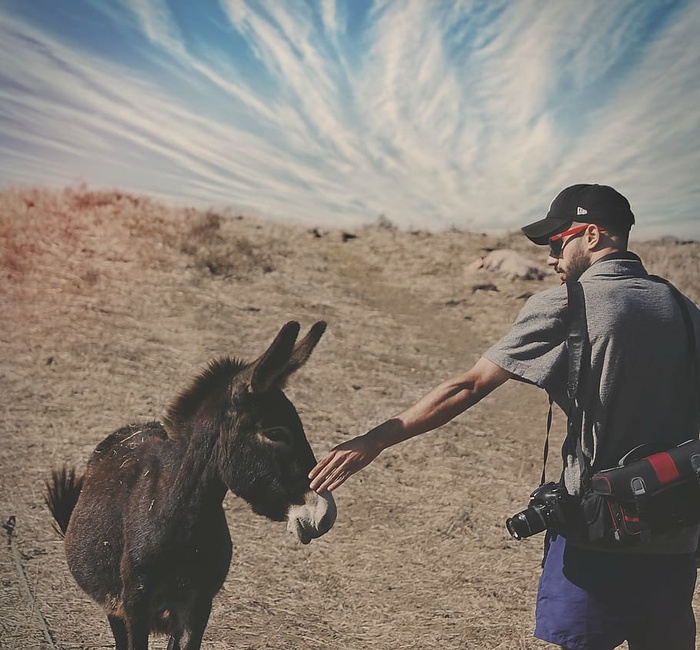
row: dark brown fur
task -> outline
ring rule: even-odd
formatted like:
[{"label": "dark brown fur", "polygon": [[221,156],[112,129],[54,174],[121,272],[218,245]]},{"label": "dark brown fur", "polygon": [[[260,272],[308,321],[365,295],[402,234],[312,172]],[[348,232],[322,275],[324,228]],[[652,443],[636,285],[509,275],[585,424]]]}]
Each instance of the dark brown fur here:
[{"label": "dark brown fur", "polygon": [[[296,344],[299,325],[293,321],[284,326],[266,352],[252,364],[225,358],[214,362],[171,405],[163,422],[131,424],[113,433],[98,445],[88,462],[85,474],[77,478],[73,469],[54,471],[47,485],[46,501],[64,538],[69,567],[80,587],[105,608],[119,650],[146,649],[151,631],[170,634],[169,650],[192,650],[199,648],[214,596],[222,586],[230,565],[232,546],[222,504],[227,489],[247,500],[255,511],[274,520],[283,520],[291,504],[303,504],[308,491],[307,474],[316,462],[296,411],[281,389],[288,376],[304,364],[324,332],[325,322],[316,323],[304,339]],[[309,533],[309,538],[323,534],[333,524],[334,512]]]}]

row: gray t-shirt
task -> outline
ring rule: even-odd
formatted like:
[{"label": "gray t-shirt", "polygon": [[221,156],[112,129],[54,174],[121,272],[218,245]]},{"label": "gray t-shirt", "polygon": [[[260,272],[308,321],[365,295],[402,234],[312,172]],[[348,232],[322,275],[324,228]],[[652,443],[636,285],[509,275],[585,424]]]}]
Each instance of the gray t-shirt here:
[{"label": "gray t-shirt", "polygon": [[[651,279],[638,257],[630,253],[619,253],[599,260],[581,275],[580,281],[584,290],[590,346],[590,367],[583,367],[578,399],[583,406],[582,449],[594,471],[616,465],[624,454],[640,444],[655,443],[670,446],[698,436],[700,425],[698,406],[698,387],[690,360],[686,329],[680,308],[666,284]],[[564,411],[568,411],[569,401],[566,395],[567,355],[566,335],[567,313],[566,285],[561,286],[533,295],[524,306],[510,331],[482,356],[521,379],[543,388]],[[580,474],[575,454],[569,452],[565,461],[564,478],[568,491],[576,495],[580,490]],[[686,299],[695,326],[696,350],[700,351],[700,310]]]}]

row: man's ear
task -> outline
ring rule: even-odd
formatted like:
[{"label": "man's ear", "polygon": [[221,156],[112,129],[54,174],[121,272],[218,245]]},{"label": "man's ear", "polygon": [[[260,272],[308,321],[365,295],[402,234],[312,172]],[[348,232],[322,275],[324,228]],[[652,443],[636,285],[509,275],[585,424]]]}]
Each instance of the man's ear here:
[{"label": "man's ear", "polygon": [[590,224],[586,230],[585,236],[588,249],[594,251],[602,247],[604,236],[604,232],[602,228],[596,224]]}]

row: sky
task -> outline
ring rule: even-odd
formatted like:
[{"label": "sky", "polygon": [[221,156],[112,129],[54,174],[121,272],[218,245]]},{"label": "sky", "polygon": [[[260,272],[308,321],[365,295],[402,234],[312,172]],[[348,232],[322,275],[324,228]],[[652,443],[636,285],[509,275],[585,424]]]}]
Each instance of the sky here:
[{"label": "sky", "polygon": [[642,239],[665,236],[700,240],[700,8],[699,0],[261,0],[0,0],[0,186],[87,186],[120,189],[202,208],[230,207],[245,214],[330,227],[349,227],[386,220],[401,228],[437,231],[455,227],[484,233],[512,230],[544,216],[553,197],[566,185],[591,182],[611,185],[627,196],[638,220],[632,236]]}]

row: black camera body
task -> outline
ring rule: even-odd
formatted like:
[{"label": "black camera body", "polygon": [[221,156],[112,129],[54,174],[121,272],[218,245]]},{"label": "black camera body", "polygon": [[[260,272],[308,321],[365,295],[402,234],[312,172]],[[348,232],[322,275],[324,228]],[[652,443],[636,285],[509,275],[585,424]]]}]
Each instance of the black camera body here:
[{"label": "black camera body", "polygon": [[565,487],[558,483],[549,482],[540,486],[533,491],[527,508],[506,520],[506,527],[512,537],[518,540],[537,534],[547,529],[560,532],[574,521],[573,512],[576,501],[567,491]]}]

